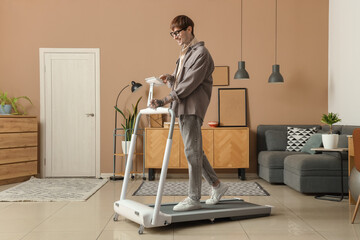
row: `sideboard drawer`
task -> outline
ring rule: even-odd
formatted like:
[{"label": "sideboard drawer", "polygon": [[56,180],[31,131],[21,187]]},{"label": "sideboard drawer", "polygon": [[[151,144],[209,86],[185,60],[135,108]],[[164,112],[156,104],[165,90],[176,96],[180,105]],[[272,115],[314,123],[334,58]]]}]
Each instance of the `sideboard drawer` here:
[{"label": "sideboard drawer", "polygon": [[9,118],[3,118],[0,122],[0,128],[2,133],[19,132],[36,132],[38,127],[36,118],[13,118],[7,117]]},{"label": "sideboard drawer", "polygon": [[37,146],[37,141],[38,141],[37,137],[37,133],[35,133],[31,132],[31,133],[11,133],[0,134],[0,148],[7,148],[24,147],[28,147]]},{"label": "sideboard drawer", "polygon": [[15,178],[36,175],[37,173],[37,161],[29,161],[31,162],[26,162],[10,164],[4,164],[0,165],[0,180]]},{"label": "sideboard drawer", "polygon": [[26,148],[14,148],[4,149],[0,149],[0,164],[13,163],[29,161],[37,161],[38,157],[38,148],[36,147],[28,147]]}]

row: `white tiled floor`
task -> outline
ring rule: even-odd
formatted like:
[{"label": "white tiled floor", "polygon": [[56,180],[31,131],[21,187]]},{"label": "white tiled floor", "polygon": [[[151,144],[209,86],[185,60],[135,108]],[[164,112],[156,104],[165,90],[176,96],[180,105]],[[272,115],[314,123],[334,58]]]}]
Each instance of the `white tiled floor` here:
[{"label": "white tiled floor", "polygon": [[[317,200],[311,195],[305,195],[297,192],[284,185],[272,185],[260,179],[247,180],[259,182],[270,194],[269,196],[242,197],[247,201],[258,204],[274,206],[271,216],[267,217],[235,221],[216,221],[212,224],[209,220],[188,223],[174,224],[165,227],[145,230],[143,235],[138,235],[138,225],[121,217],[118,222],[113,222],[113,202],[119,199],[122,181],[110,181],[86,202],[27,202],[19,203],[0,202],[0,240],[15,240],[19,239],[30,240],[69,240],[73,239],[80,240],[89,240],[93,239],[106,240],[116,239],[121,240],[145,239],[168,240],[203,240],[222,240],[233,239],[246,240],[279,239],[334,240],[341,240],[360,239],[360,212],[355,224],[349,224],[355,206],[349,205],[347,200],[336,202]],[[143,203],[153,203],[156,197],[139,197],[131,196],[143,180],[130,181],[128,189],[128,197]],[[163,197],[163,202],[172,202],[181,201],[183,197],[167,197]],[[0,186],[0,191],[13,186],[13,185]],[[235,179],[225,181],[240,181]],[[187,181],[185,178],[179,181]]]}]

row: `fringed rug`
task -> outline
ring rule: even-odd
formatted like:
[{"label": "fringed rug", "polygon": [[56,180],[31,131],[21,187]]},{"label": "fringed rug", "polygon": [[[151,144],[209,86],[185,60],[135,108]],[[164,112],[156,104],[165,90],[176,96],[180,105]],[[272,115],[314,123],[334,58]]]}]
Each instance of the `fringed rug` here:
[{"label": "fringed rug", "polygon": [[[256,182],[222,182],[229,186],[229,188],[225,195],[226,196],[269,196],[269,193],[264,189],[263,189],[261,185]],[[163,193],[164,196],[188,196],[188,181],[182,182],[174,182],[168,181],[170,182],[165,182]],[[138,196],[156,196],[157,192],[158,185],[159,181],[144,181],[134,193],[133,195]],[[201,195],[205,196],[210,194],[210,187],[208,183],[204,182],[202,184],[202,190]]]},{"label": "fringed rug", "polygon": [[68,201],[85,201],[104,185],[109,179],[81,178],[49,178],[39,179],[32,176],[29,180],[13,187],[0,192],[0,202],[25,202]]}]

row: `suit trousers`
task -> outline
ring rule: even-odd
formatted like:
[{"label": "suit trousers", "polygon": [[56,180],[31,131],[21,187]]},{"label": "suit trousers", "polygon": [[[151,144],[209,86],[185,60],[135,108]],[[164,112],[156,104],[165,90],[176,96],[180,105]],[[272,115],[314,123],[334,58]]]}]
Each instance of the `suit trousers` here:
[{"label": "suit trousers", "polygon": [[205,179],[211,186],[219,180],[214,170],[210,164],[203,150],[202,139],[201,127],[204,121],[199,117],[195,115],[181,115],[179,118],[179,124],[180,130],[184,145],[184,151],[188,162],[189,182],[189,190],[188,194],[191,199],[196,200],[200,200],[201,196],[202,177],[206,178]]}]

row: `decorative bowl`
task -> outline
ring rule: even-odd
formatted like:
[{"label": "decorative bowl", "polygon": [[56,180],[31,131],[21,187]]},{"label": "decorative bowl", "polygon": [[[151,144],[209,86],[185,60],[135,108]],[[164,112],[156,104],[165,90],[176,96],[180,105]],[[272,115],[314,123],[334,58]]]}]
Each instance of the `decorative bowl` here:
[{"label": "decorative bowl", "polygon": [[218,126],[220,124],[216,121],[209,121],[208,124],[209,126],[214,128]]}]

